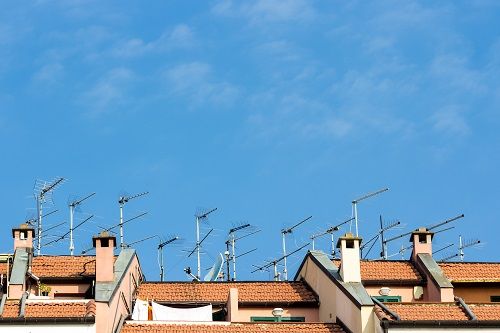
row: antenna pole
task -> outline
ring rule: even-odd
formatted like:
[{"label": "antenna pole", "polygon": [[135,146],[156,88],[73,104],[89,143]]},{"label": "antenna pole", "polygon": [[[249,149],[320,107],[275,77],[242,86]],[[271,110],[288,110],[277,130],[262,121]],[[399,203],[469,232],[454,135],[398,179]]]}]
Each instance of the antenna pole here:
[{"label": "antenna pole", "polygon": [[70,247],[69,245],[70,255],[72,256],[74,255],[74,251],[73,232],[73,228],[74,210],[74,205],[70,205]]},{"label": "antenna pole", "polygon": [[275,261],[273,262],[274,270],[274,280],[276,281],[280,281],[280,275],[277,270],[277,262]]},{"label": "antenna pole", "polygon": [[229,241],[226,241],[226,250],[225,254],[226,260],[227,278],[227,281],[230,281],[230,258],[229,245]]},{"label": "antenna pole", "polygon": [[124,242],[123,227],[123,211],[124,203],[123,201],[119,203],[120,217],[120,226],[119,224],[120,230],[120,247],[123,249],[125,246]]},{"label": "antenna pole", "polygon": [[[364,200],[389,190],[389,188],[383,188],[383,189],[367,194],[359,198],[352,201],[353,219],[354,217],[355,223],[356,237],[358,237],[358,222],[357,203],[358,203]],[[350,232],[352,227],[352,226],[352,222],[350,225]]]},{"label": "antenna pole", "polygon": [[282,233],[282,244],[283,248],[284,264],[284,268],[283,272],[284,280],[286,281],[288,280],[287,269],[287,261],[286,248],[285,233]]},{"label": "antenna pole", "polygon": [[463,263],[464,259],[464,252],[463,250],[464,248],[462,240],[462,236],[460,234],[459,237],[459,248],[460,252],[459,253],[460,259]]},{"label": "antenna pole", "polygon": [[160,281],[163,282],[164,280],[164,272],[163,255],[163,247],[161,247],[159,248],[160,254]]},{"label": "antenna pole", "polygon": [[199,279],[201,275],[201,271],[200,248],[200,243],[199,236],[200,238],[199,227],[199,218],[200,217],[196,216],[196,234],[197,240],[196,244],[197,254],[197,278]]},{"label": "antenna pole", "polygon": [[235,236],[233,232],[231,241],[232,247],[232,252],[233,270],[233,281],[236,281],[236,263],[235,246]]},{"label": "antenna pole", "polygon": [[42,230],[42,217],[43,209],[42,205],[43,197],[43,192],[40,193],[40,194],[36,196],[37,200],[38,219],[37,228],[37,239],[38,237],[37,244],[37,255],[40,255],[41,251]]}]

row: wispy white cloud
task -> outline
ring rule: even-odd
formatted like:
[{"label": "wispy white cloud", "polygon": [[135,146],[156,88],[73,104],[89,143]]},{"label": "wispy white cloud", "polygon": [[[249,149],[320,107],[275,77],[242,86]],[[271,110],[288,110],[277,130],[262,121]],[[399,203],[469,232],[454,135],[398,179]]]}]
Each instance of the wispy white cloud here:
[{"label": "wispy white cloud", "polygon": [[449,106],[439,110],[432,115],[431,119],[430,119],[433,125],[433,129],[439,133],[452,136],[463,136],[469,133],[470,129],[468,124],[464,116],[463,110],[459,107],[455,106]]},{"label": "wispy white cloud", "polygon": [[233,104],[238,97],[240,93],[239,89],[232,84],[223,80],[217,79],[210,65],[206,63],[198,62],[191,62],[177,65],[166,70],[164,75],[169,93],[182,98],[186,98],[192,107],[201,105],[203,103],[210,103],[219,106],[229,106]]},{"label": "wispy white cloud", "polygon": [[57,83],[58,83],[62,80],[64,73],[64,67],[59,63],[52,63],[43,66],[37,71],[32,75],[32,82],[37,85],[46,88],[52,86]]},{"label": "wispy white cloud", "polygon": [[311,1],[301,0],[269,0],[247,1],[243,1],[221,0],[212,8],[212,12],[218,15],[232,17],[243,17],[249,20],[250,24],[259,24],[276,22],[276,23],[293,21],[298,22],[311,21],[316,17],[317,13],[313,6]]},{"label": "wispy white cloud", "polygon": [[141,56],[149,53],[164,52],[181,48],[189,48],[195,45],[195,40],[193,31],[187,24],[180,24],[160,35],[157,39],[147,42],[140,38],[133,38],[118,42],[117,44],[112,47],[111,54],[117,57],[132,57]]},{"label": "wispy white cloud", "polygon": [[111,112],[117,108],[126,104],[130,101],[130,97],[127,94],[128,88],[134,77],[134,73],[130,70],[126,68],[116,68],[109,71],[96,81],[93,86],[92,86],[82,94],[80,100],[86,110],[86,114],[91,117],[95,117],[105,113]]}]

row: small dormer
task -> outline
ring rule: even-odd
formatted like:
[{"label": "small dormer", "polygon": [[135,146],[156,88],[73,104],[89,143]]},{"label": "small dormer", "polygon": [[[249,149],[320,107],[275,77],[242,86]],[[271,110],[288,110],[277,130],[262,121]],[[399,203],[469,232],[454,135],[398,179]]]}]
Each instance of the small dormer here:
[{"label": "small dormer", "polygon": [[114,277],[114,249],[116,246],[116,237],[111,235],[107,232],[102,232],[98,235],[93,237],[93,245],[96,250],[96,282],[108,282],[113,281]]},{"label": "small dormer", "polygon": [[340,273],[342,278],[344,282],[361,282],[360,263],[360,246],[362,239],[358,237],[354,237],[352,233],[346,233],[345,236],[339,238],[337,244],[337,248],[340,248],[341,254],[341,264]]},{"label": "small dormer", "polygon": [[410,241],[413,245],[412,260],[415,260],[417,254],[422,253],[426,253],[432,255],[432,240],[434,233],[429,231],[425,228],[419,228],[412,232],[411,236]]},{"label": "small dormer", "polygon": [[33,248],[34,229],[27,224],[23,223],[25,224],[21,224],[18,228],[13,228],[12,230],[12,234],[14,241],[14,251],[18,248]]}]

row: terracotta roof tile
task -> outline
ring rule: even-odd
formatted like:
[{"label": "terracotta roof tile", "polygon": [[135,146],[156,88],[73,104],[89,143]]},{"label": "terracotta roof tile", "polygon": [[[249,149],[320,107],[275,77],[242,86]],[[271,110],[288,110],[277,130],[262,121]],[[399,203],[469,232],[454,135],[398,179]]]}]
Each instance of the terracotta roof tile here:
[{"label": "terracotta roof tile", "polygon": [[460,306],[454,303],[385,303],[385,306],[400,316],[401,320],[463,320],[465,321],[470,319]]},{"label": "terracotta roof tile", "polygon": [[95,276],[95,256],[35,256],[33,259],[32,270],[33,274],[41,278],[73,278],[90,277]]},{"label": "terracotta roof tile", "polygon": [[447,277],[453,282],[500,282],[500,263],[485,263],[462,262],[458,263],[439,263],[439,265]]},{"label": "terracotta roof tile", "polygon": [[[413,264],[409,261],[379,260],[375,261],[365,260],[360,261],[361,276],[363,283],[374,281],[381,281],[385,280],[390,281],[404,281],[418,283],[422,282],[422,278],[420,274]],[[340,260],[334,260],[334,264],[338,267],[340,267]]]},{"label": "terracotta roof tile", "polygon": [[152,299],[163,302],[201,302],[226,303],[230,288],[238,288],[238,296],[240,302],[274,302],[278,303],[301,302],[308,302],[317,303],[318,299],[314,292],[303,282],[272,282],[193,282],[181,283],[183,282],[151,283],[145,282],[139,287],[138,298],[143,299]]},{"label": "terracotta roof tile", "polygon": [[[25,314],[25,318],[70,318],[95,316],[95,304],[93,300],[92,301],[80,302],[35,302],[29,301],[26,303]],[[7,301],[4,308],[1,318],[12,318],[19,317],[20,309],[20,301]]]},{"label": "terracotta roof tile", "polygon": [[469,307],[473,313],[477,316],[478,320],[500,320],[500,304],[482,303],[484,304],[468,304]]},{"label": "terracotta roof tile", "polygon": [[341,327],[335,324],[317,323],[298,323],[294,324],[288,323],[232,323],[228,324],[224,323],[202,324],[188,324],[144,323],[140,323],[127,322],[122,329],[121,333],[133,333],[137,332],[146,333],[165,333],[169,332],[182,333],[193,333],[198,332],[203,333],[207,332],[214,333],[258,333],[262,332],[269,333],[319,333],[344,332]]}]

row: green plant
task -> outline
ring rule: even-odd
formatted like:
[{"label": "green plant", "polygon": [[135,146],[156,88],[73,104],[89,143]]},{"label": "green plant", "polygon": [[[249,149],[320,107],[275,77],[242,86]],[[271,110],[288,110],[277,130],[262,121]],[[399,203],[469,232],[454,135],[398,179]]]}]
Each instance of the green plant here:
[{"label": "green plant", "polygon": [[38,288],[40,293],[40,294],[44,295],[48,295],[50,293],[51,289],[51,287],[43,283],[41,283]]}]

